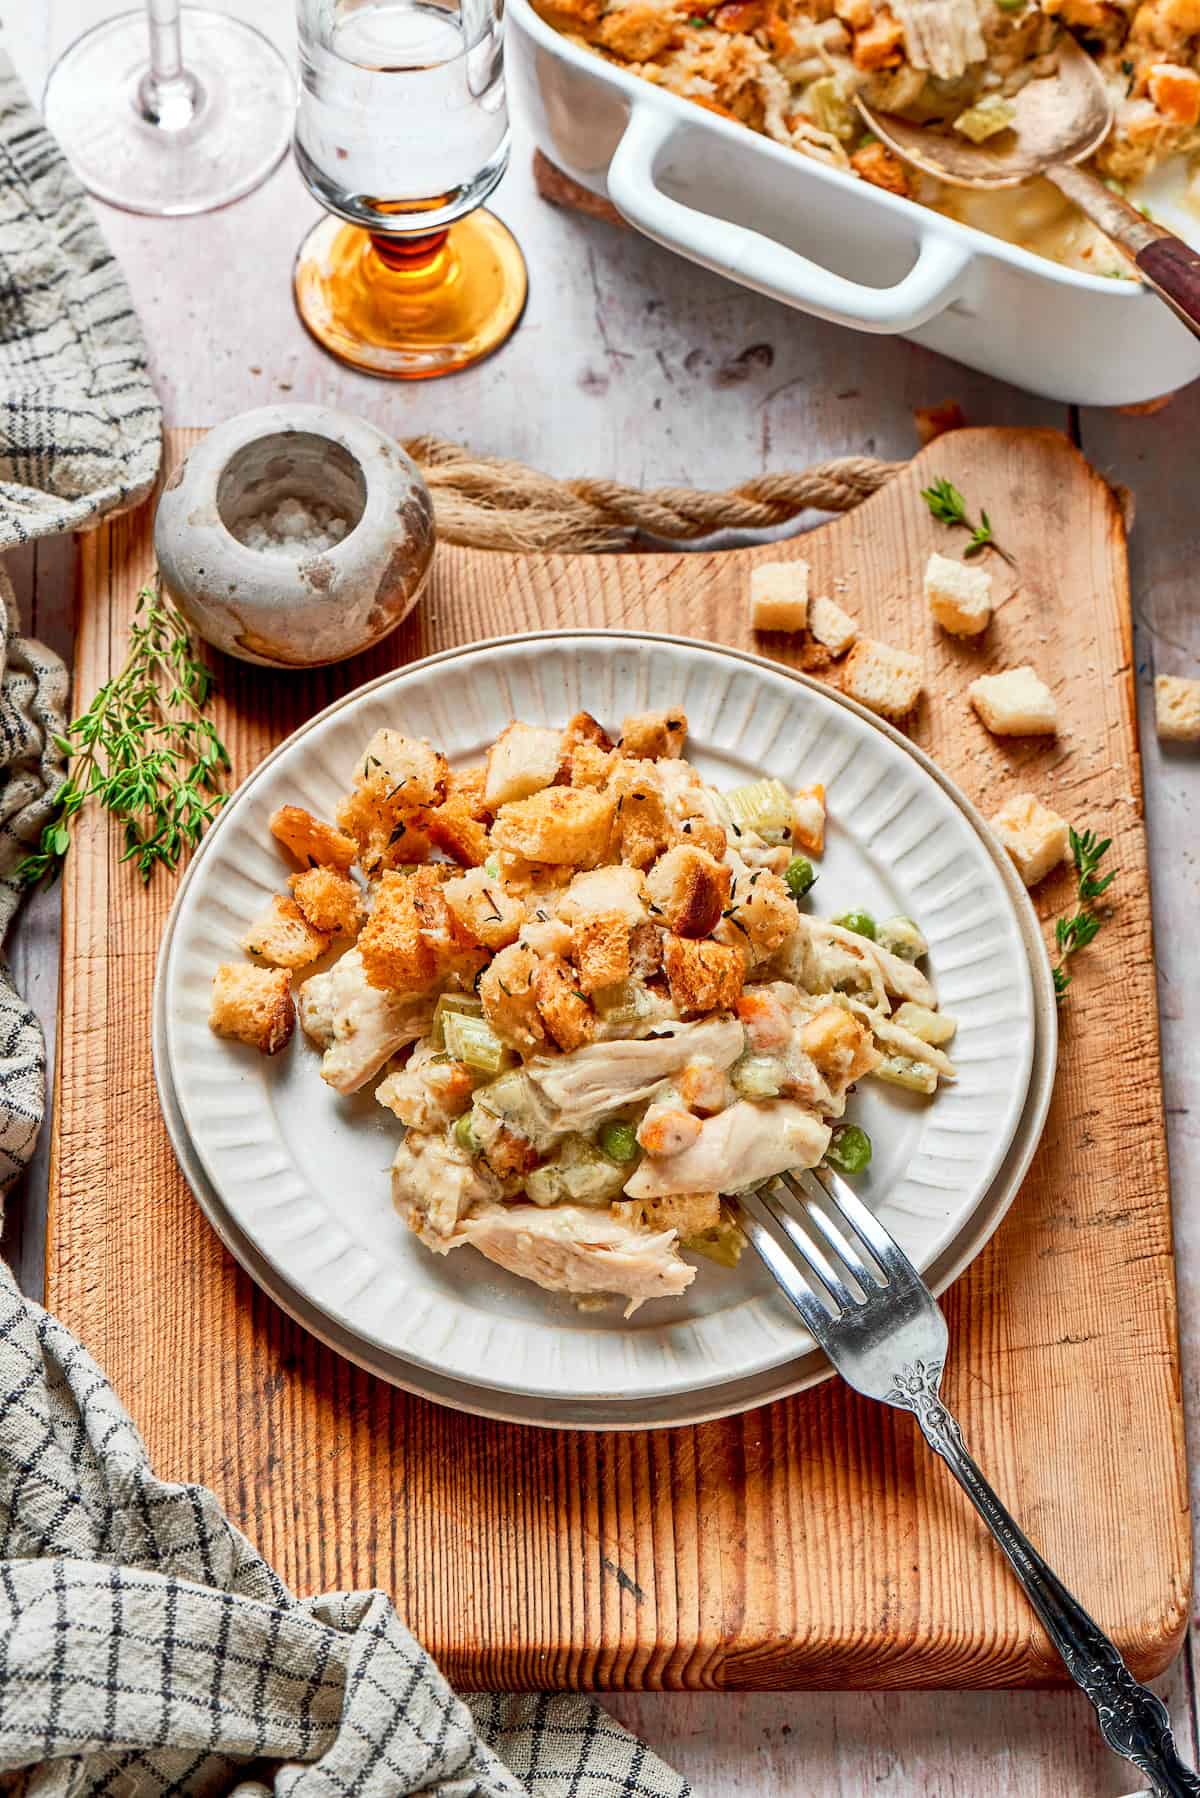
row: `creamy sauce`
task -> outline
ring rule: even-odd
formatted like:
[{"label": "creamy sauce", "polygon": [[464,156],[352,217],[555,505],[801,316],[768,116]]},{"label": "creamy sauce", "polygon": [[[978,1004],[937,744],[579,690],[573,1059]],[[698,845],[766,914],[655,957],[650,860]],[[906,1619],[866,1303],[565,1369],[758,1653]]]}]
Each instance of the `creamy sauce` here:
[{"label": "creamy sauce", "polygon": [[[1050,182],[1039,178],[1018,188],[985,193],[952,187],[925,179],[919,193],[922,201],[942,214],[1073,269],[1102,276],[1135,280],[1131,267],[1118,250]],[[1200,249],[1200,171],[1190,176],[1185,158],[1177,157],[1127,190],[1129,199],[1148,208],[1152,216]]]}]

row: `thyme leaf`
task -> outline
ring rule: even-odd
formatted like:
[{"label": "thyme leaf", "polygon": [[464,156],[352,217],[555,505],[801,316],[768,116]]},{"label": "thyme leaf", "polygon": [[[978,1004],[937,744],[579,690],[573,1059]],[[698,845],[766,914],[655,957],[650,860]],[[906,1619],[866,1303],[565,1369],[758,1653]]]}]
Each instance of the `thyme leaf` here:
[{"label": "thyme leaf", "polygon": [[227,798],[222,783],[232,764],[212,722],[203,716],[212,688],[212,673],[197,656],[189,625],[156,583],[139,590],[125,664],[97,693],[88,708],[55,742],[69,760],[69,770],[37,848],[18,866],[17,877],[28,886],[58,875],[71,846],[73,825],[88,804],[94,801],[122,825],[125,845],[122,860],[133,862],[146,883],[159,865],[172,871],[197,844]]},{"label": "thyme leaf", "polygon": [[964,551],[964,560],[982,553],[985,548],[992,548],[1010,564],[1014,566],[1013,557],[996,542],[987,512],[981,509],[979,523],[975,524],[970,517],[965,499],[959,490],[947,479],[940,477],[920,493],[932,516],[938,521],[951,527],[966,529],[970,534],[970,542]]},{"label": "thyme leaf", "polygon": [[1094,910],[1094,902],[1106,892],[1115,876],[1115,869],[1100,877],[1096,872],[1100,862],[1111,846],[1111,838],[1099,839],[1090,829],[1078,834],[1072,826],[1068,834],[1076,876],[1077,910],[1057,918],[1054,929],[1059,959],[1051,970],[1056,996],[1061,1000],[1070,984],[1072,976],[1067,965],[1070,957],[1092,943],[1109,914]]}]

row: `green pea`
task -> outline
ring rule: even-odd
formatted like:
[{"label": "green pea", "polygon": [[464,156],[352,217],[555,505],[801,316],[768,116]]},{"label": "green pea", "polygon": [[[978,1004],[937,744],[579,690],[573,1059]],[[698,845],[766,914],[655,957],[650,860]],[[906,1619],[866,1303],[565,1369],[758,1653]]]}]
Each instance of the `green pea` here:
[{"label": "green pea", "polygon": [[636,1159],[639,1153],[636,1130],[632,1124],[622,1121],[609,1121],[602,1125],[598,1133],[598,1144],[603,1153],[610,1159],[619,1163],[627,1163]]},{"label": "green pea", "polygon": [[864,910],[857,909],[841,914],[832,920],[836,925],[874,941],[877,935],[877,928],[873,916]]},{"label": "green pea", "polygon": [[844,1125],[835,1128],[825,1158],[828,1163],[843,1173],[854,1174],[864,1171],[870,1163],[872,1156],[872,1144],[866,1132],[856,1125]]},{"label": "green pea", "polygon": [[479,1154],[482,1146],[473,1126],[471,1113],[468,1111],[459,1117],[454,1126],[454,1138],[459,1147],[473,1157]]},{"label": "green pea", "polygon": [[793,897],[798,900],[807,894],[815,883],[817,877],[810,861],[802,856],[794,856],[789,862],[784,873],[784,879]]}]

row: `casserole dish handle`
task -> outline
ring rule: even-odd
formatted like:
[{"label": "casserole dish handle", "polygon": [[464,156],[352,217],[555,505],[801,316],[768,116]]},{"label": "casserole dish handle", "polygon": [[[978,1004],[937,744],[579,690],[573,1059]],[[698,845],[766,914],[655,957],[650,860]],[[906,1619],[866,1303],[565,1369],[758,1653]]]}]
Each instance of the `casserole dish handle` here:
[{"label": "casserole dish handle", "polygon": [[656,170],[680,123],[652,103],[634,101],[627,126],[606,173],[609,199],[632,225],[654,240],[700,264],[782,302],[837,323],[879,333],[912,331],[944,309],[958,293],[970,258],[969,251],[948,241],[940,232],[922,228],[922,208],[912,207],[919,235],[917,260],[907,274],[892,287],[869,287],[846,278],[758,232],[699,211],[666,194],[656,183]]}]

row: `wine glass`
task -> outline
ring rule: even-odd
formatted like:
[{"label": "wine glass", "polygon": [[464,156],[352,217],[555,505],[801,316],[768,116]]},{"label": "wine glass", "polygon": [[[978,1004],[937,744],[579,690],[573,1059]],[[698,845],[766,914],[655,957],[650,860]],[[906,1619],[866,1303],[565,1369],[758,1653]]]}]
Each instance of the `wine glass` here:
[{"label": "wine glass", "polygon": [[165,217],[217,209],[253,190],[276,167],[288,148],[295,93],[294,78],[284,58],[257,30],[230,15],[169,0],[146,0],[145,8],[120,13],[79,36],[51,68],[42,102],[45,120],[83,184],[93,195],[125,210]]},{"label": "wine glass", "polygon": [[406,379],[430,378],[470,365],[498,347],[514,329],[524,308],[528,283],[522,253],[508,229],[481,205],[505,172],[510,151],[502,56],[502,0],[298,0],[301,75],[295,137],[296,160],[304,180],[329,215],[314,227],[299,248],[293,287],[301,319],[317,341],[343,361],[377,375]]}]

